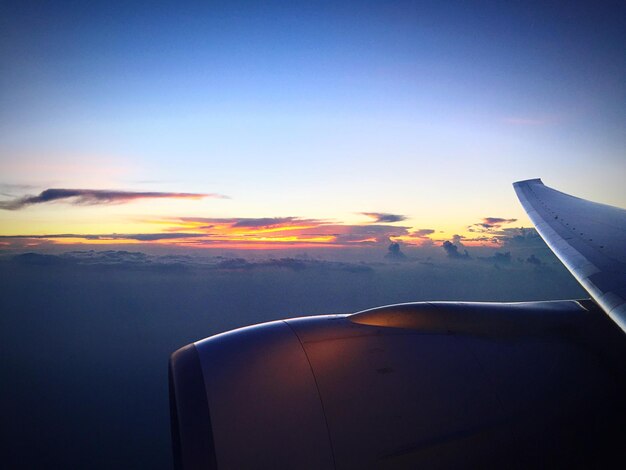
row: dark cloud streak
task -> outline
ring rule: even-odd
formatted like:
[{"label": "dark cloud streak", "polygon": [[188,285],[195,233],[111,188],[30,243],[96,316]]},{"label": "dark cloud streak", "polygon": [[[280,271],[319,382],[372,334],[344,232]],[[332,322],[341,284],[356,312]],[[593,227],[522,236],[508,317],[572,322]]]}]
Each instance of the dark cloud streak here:
[{"label": "dark cloud streak", "polygon": [[515,222],[518,220],[514,218],[509,219],[498,217],[484,217],[481,222],[471,225],[467,228],[471,232],[480,232],[491,231],[495,229],[500,229],[504,225],[510,224]]},{"label": "dark cloud streak", "polygon": [[397,214],[386,213],[370,212],[362,212],[361,214],[374,219],[372,223],[391,223],[403,221],[407,219],[407,217],[403,215]]},{"label": "dark cloud streak", "polygon": [[247,228],[264,228],[285,227],[305,225],[323,225],[328,223],[328,221],[316,219],[310,219],[290,216],[288,217],[273,217],[251,218],[242,217],[226,218],[185,217],[173,219],[185,222],[191,222],[207,224],[207,227],[211,227],[214,225],[228,225],[232,227]]},{"label": "dark cloud streak", "polygon": [[127,203],[139,199],[164,199],[168,198],[177,199],[190,199],[213,198],[225,199],[229,197],[220,194],[210,193],[188,193],[166,192],[141,192],[110,190],[49,188],[43,191],[38,195],[28,196],[5,201],[0,201],[0,209],[11,210],[17,210],[32,205],[57,201],[63,201],[68,200],[75,205],[93,205],[116,204]]},{"label": "dark cloud streak", "polygon": [[266,217],[264,218],[244,218],[234,219],[232,227],[265,228],[307,224],[313,223],[318,224],[322,222],[321,221],[309,219],[304,219],[297,217]]}]

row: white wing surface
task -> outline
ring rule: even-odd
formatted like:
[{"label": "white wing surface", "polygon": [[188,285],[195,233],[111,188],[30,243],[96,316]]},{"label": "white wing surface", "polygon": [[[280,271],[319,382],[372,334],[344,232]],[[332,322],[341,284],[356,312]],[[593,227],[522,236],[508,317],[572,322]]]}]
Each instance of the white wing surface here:
[{"label": "white wing surface", "polygon": [[626,210],[619,208],[589,201],[569,195],[545,186],[539,178],[514,183],[514,187],[519,199],[539,233],[551,249],[580,283],[607,314],[626,332]]}]

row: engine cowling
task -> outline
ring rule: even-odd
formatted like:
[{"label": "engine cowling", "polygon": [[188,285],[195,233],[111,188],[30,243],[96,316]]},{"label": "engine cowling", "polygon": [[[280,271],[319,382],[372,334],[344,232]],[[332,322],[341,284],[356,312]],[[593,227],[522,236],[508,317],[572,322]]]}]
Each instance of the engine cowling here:
[{"label": "engine cowling", "polygon": [[170,393],[174,455],[177,468],[391,468],[493,466],[521,467],[576,464],[602,465],[623,452],[619,443],[624,436],[626,369],[622,364],[626,347],[622,333],[590,302],[563,301],[511,304],[439,302],[395,305],[349,315],[330,315],[290,319],[243,328],[204,339],[175,352],[170,360]]}]

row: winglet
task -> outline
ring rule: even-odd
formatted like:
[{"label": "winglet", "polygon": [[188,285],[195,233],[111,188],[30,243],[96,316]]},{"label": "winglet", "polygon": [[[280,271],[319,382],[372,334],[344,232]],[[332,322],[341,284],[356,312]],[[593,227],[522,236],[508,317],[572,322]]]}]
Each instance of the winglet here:
[{"label": "winglet", "polygon": [[544,184],[541,179],[542,178],[532,178],[534,179],[530,179],[518,181],[513,183],[514,188],[515,187],[523,185],[538,184],[544,185]]}]

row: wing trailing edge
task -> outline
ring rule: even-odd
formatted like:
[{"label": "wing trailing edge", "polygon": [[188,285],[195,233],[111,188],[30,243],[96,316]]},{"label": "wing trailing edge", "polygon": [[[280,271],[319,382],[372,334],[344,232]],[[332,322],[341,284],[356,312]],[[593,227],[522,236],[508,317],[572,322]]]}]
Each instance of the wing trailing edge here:
[{"label": "wing trailing edge", "polygon": [[626,332],[626,210],[619,208],[586,200],[563,193],[544,185],[541,179],[531,179],[514,183],[514,188],[521,203],[540,235],[555,254],[604,311]]}]

